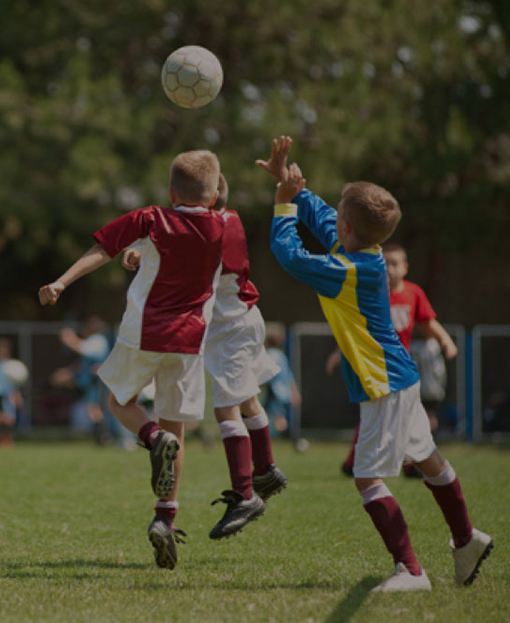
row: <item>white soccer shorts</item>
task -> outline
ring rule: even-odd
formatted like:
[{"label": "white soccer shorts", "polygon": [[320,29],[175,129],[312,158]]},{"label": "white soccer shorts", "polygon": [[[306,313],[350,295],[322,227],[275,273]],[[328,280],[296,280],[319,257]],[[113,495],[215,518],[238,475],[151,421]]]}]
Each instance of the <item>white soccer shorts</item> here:
[{"label": "white soccer shorts", "polygon": [[203,361],[203,355],[149,352],[131,348],[117,342],[109,356],[98,370],[98,375],[115,397],[119,404],[124,405],[142,390],[154,378],[155,382],[154,415],[158,418],[180,422],[191,422],[203,419],[205,402],[205,383]]},{"label": "white soccer shorts", "polygon": [[210,326],[206,337],[205,350],[205,366],[212,378],[213,407],[224,407],[237,405],[257,395],[260,390],[260,386],[272,378],[279,372],[279,368],[273,360],[267,353],[264,346],[265,336],[265,324],[259,309],[254,305],[246,314],[229,322],[215,323]]},{"label": "white soccer shorts", "polygon": [[398,476],[404,459],[420,462],[430,457],[436,447],[431,433],[429,419],[420,399],[420,382],[410,387],[387,395],[372,401],[360,403],[361,422],[358,440],[355,449],[354,475],[358,478],[381,478]]}]

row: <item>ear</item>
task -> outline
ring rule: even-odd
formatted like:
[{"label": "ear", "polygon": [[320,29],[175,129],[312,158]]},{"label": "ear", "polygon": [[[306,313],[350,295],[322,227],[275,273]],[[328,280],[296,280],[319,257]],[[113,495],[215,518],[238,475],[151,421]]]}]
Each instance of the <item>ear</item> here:
[{"label": "ear", "polygon": [[342,223],[344,232],[346,235],[350,235],[352,232],[353,231],[351,223],[347,221],[343,220],[343,222]]},{"label": "ear", "polygon": [[208,206],[208,207],[212,207],[215,204],[218,197],[219,191],[217,190],[214,195],[211,201]]},{"label": "ear", "polygon": [[169,189],[169,194],[170,200],[173,205],[175,205],[177,197],[177,196],[173,188],[171,186]]}]

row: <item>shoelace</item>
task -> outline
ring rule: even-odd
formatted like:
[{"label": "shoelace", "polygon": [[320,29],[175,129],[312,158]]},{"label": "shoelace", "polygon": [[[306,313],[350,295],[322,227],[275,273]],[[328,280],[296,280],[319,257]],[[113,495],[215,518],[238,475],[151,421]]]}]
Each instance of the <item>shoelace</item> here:
[{"label": "shoelace", "polygon": [[181,529],[173,528],[172,527],[172,531],[173,537],[176,543],[182,544],[186,544],[186,542],[183,537],[187,537],[187,533]]},{"label": "shoelace", "polygon": [[238,493],[234,491],[227,490],[222,492],[222,497],[217,498],[211,502],[211,506],[221,502],[226,504],[230,507],[236,505],[238,501],[242,500],[242,496]]}]

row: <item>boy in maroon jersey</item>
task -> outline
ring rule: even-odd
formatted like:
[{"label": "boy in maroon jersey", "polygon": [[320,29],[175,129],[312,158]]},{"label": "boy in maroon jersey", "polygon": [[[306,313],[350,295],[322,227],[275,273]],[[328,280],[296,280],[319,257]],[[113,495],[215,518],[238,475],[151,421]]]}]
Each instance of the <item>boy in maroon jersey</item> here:
[{"label": "boy in maroon jersey", "polygon": [[[274,462],[267,415],[257,396],[260,386],[277,374],[279,369],[264,349],[264,321],[256,305],[259,297],[257,289],[249,279],[250,272],[244,228],[238,214],[226,208],[228,197],[228,185],[224,176],[220,173],[219,194],[215,206],[225,221],[222,254],[222,267],[212,316],[205,342],[205,365],[212,378],[214,410],[224,445],[233,489],[224,491],[218,500],[227,504],[225,514],[210,532],[210,538],[217,540],[232,535],[265,512],[264,501],[287,486],[287,478]],[[133,271],[139,266],[141,254],[138,244],[124,253],[123,266]],[[176,487],[172,493],[173,513],[168,515],[168,520],[173,524],[178,508]]]},{"label": "boy in maroon jersey", "polygon": [[[174,568],[176,560],[173,534],[161,517],[165,512],[165,500],[169,498],[174,484],[174,462],[184,430],[184,422],[203,419],[205,388],[203,369],[203,338],[212,313],[214,283],[219,275],[224,220],[218,213],[208,208],[217,200],[220,161],[210,151],[193,151],[180,154],[172,163],[170,177],[170,195],[172,208],[150,206],[127,213],[103,227],[94,234],[97,243],[54,282],[39,289],[39,298],[42,305],[55,304],[63,291],[77,279],[106,263],[137,240],[143,247],[141,268],[128,289],[127,303],[114,349],[97,373],[110,390],[110,410],[125,427],[135,433],[150,452],[152,469],[151,487],[162,504],[149,528],[149,537],[155,549],[156,563],[161,567]],[[151,420],[141,405],[137,404],[137,396],[154,377],[156,385],[154,413],[159,419],[159,424]]]},{"label": "boy in maroon jersey", "polygon": [[[397,334],[406,350],[410,352],[412,334],[416,323],[419,327],[421,332],[425,337],[437,339],[447,360],[456,357],[458,351],[457,347],[450,336],[444,328],[436,319],[436,315],[424,292],[417,284],[404,280],[409,268],[405,249],[397,243],[385,243],[383,247],[383,252],[386,263],[390,292],[390,313]],[[350,451],[342,465],[342,471],[348,475],[352,475],[355,453],[355,445],[358,439],[359,427],[358,423]],[[327,372],[331,375],[333,368],[340,363],[340,353],[337,349],[329,358],[326,367]],[[408,463],[404,465],[404,475],[411,476],[420,475],[412,463]],[[432,430],[436,429],[433,424]]]}]

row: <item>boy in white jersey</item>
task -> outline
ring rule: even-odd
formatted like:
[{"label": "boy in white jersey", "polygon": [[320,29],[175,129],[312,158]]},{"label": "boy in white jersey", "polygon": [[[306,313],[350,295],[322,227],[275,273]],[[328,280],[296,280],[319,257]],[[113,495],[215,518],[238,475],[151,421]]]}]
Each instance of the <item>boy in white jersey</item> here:
[{"label": "boy in white jersey", "polygon": [[[278,179],[271,233],[271,248],[281,265],[294,277],[308,284],[317,292],[324,313],[342,352],[342,368],[351,400],[360,403],[361,425],[354,466],[355,484],[363,500],[364,507],[382,538],[395,563],[395,574],[372,590],[386,592],[431,590],[431,584],[415,555],[401,509],[383,479],[398,475],[404,456],[414,460],[440,508],[451,531],[456,580],[458,584],[470,584],[493,546],[491,537],[472,527],[459,481],[452,466],[439,453],[433,441],[427,415],[420,401],[419,376],[415,365],[396,334],[391,320],[387,273],[380,244],[391,236],[401,217],[399,204],[388,191],[374,184],[361,181],[345,185],[336,211],[307,189],[300,170],[295,164],[287,169],[287,158],[292,142],[288,136],[274,140],[270,160],[256,162]],[[312,254],[305,250],[295,227],[300,219],[330,252],[324,254]]]},{"label": "boy in white jersey", "polygon": [[[153,492],[160,500],[153,523],[148,528],[158,567],[174,568],[176,560],[176,550],[172,533],[164,519],[174,482],[174,461],[183,435],[184,421],[202,420],[205,398],[202,343],[212,312],[214,284],[219,275],[224,222],[220,215],[208,208],[217,200],[220,161],[209,150],[180,153],[172,162],[170,178],[170,194],[172,208],[151,206],[130,212],[106,225],[94,234],[97,243],[54,282],[39,289],[39,298],[42,305],[55,304],[63,291],[78,278],[100,267],[138,239],[144,247],[143,261],[139,272],[129,287],[127,305],[114,349],[97,373],[110,390],[110,410],[126,428],[135,433],[151,454]],[[154,413],[159,419],[160,425],[150,419],[141,405],[137,404],[137,396],[154,377],[156,385]]]},{"label": "boy in white jersey", "polygon": [[[266,352],[264,346],[265,327],[263,319],[256,305],[259,295],[254,285],[249,279],[249,264],[244,229],[237,212],[226,209],[228,186],[224,176],[220,174],[218,199],[215,206],[225,221],[222,252],[222,268],[211,321],[207,332],[205,348],[205,365],[212,378],[214,408],[224,445],[233,489],[221,492],[223,497],[213,502],[223,501],[228,505],[224,517],[211,529],[210,538],[219,539],[232,535],[265,512],[264,501],[287,486],[287,478],[274,462],[270,438],[268,417],[258,399],[259,386],[277,374],[279,369]],[[140,253],[137,245],[124,253],[123,266],[130,270],[136,269],[140,261]],[[175,515],[177,511],[177,499],[174,493]]]}]

